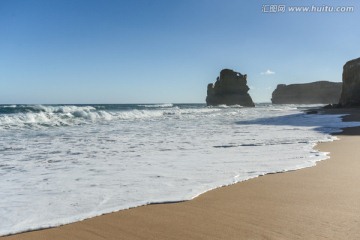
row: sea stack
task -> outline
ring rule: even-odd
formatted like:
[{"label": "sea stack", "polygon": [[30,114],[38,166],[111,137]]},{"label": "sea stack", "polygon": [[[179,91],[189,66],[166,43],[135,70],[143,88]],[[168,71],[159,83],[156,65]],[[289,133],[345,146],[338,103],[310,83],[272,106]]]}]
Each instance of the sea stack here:
[{"label": "sea stack", "polygon": [[345,107],[360,106],[360,58],[358,58],[347,62],[343,67],[343,72],[342,77],[343,85],[342,89],[341,96],[339,103],[340,106]]},{"label": "sea stack", "polygon": [[317,81],[315,82],[299,84],[293,84],[287,85],[283,84],[279,84],[272,94],[272,98],[271,100],[273,104],[335,104],[339,102],[341,92],[342,84],[341,82]]},{"label": "sea stack", "polygon": [[220,71],[220,75],[216,80],[215,84],[211,83],[207,85],[207,93],[206,102],[208,106],[225,105],[240,105],[246,107],[254,107],[255,105],[250,95],[248,94],[249,88],[247,85],[247,76],[229,69],[224,69]]}]

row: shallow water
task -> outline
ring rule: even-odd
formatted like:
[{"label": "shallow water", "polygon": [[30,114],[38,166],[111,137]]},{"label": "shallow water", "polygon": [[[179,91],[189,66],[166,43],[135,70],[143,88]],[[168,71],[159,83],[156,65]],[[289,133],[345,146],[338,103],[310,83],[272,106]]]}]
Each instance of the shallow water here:
[{"label": "shallow water", "polygon": [[283,105],[259,104],[256,108],[226,107],[207,107],[201,104],[142,104],[128,105],[0,105],[0,235],[59,225],[114,211],[151,203],[186,200],[191,199],[208,190],[270,173],[292,170],[312,166],[318,161],[327,158],[326,154],[318,152],[312,148],[317,141],[331,141],[335,138],[328,133],[338,132],[340,128],[359,125],[358,123],[342,122],[339,115],[305,115],[294,105]]}]

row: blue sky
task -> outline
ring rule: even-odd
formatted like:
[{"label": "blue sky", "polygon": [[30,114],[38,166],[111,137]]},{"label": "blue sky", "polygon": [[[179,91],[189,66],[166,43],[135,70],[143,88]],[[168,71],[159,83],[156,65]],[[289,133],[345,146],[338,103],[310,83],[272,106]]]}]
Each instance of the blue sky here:
[{"label": "blue sky", "polygon": [[[229,68],[248,75],[248,84],[251,88],[250,92],[255,102],[270,101],[271,93],[279,83],[309,82],[318,80],[341,81],[342,67],[348,60],[359,57],[360,30],[358,25],[360,21],[360,4],[356,1],[295,1],[258,0],[254,1],[206,0],[129,0],[125,1],[35,0],[0,0],[0,103],[171,103],[201,103],[205,102],[207,84],[215,81],[221,69]],[[262,13],[262,6],[274,4],[282,4],[288,6],[354,6],[354,13],[290,13]]]}]

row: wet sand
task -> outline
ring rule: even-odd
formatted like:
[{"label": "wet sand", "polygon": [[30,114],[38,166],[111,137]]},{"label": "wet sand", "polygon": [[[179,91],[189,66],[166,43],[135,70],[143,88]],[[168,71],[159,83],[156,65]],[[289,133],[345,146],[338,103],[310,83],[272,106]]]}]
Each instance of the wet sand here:
[{"label": "wet sand", "polygon": [[[330,152],[330,159],[320,162],[314,167],[283,173],[267,175],[229,186],[210,191],[190,201],[178,203],[150,205],[117,212],[59,227],[9,236],[0,239],[58,240],[77,239],[91,240],[99,239],[245,239],[360,239],[360,128],[347,128],[343,133],[339,134],[339,141],[318,144],[316,148],[325,152]],[[351,110],[352,115],[343,119],[360,121],[360,110]],[[328,112],[341,113],[347,110],[328,110]]]}]

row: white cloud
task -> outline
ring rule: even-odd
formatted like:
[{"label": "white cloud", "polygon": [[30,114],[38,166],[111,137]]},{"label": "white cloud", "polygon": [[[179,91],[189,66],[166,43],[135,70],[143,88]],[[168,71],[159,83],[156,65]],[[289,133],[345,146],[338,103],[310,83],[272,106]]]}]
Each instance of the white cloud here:
[{"label": "white cloud", "polygon": [[265,72],[261,72],[261,75],[271,75],[275,74],[275,72],[270,70],[271,69],[266,70]]}]

